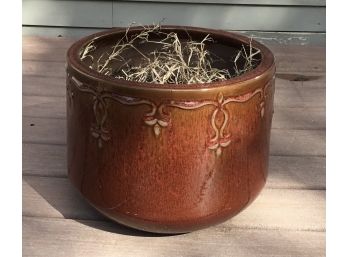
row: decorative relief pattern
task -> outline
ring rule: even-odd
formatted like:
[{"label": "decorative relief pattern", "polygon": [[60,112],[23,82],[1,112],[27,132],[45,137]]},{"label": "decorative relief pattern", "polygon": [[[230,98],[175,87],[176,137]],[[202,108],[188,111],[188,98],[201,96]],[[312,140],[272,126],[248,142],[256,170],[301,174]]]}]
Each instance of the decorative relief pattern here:
[{"label": "decorative relief pattern", "polygon": [[[238,96],[225,98],[223,94],[220,92],[217,97],[217,101],[208,101],[186,102],[172,102],[167,106],[177,107],[183,109],[197,109],[202,107],[211,105],[215,107],[210,120],[212,127],[214,131],[214,136],[209,140],[208,147],[209,149],[214,150],[217,156],[220,156],[222,152],[222,148],[227,147],[231,142],[230,135],[229,133],[225,133],[225,129],[228,123],[230,116],[225,106],[230,103],[243,103],[248,101],[254,97],[255,95],[260,94],[263,102],[260,112],[261,117],[263,117],[264,95],[264,90],[267,86],[263,89],[258,89],[253,92]],[[223,113],[223,123],[219,126],[217,122],[217,116],[219,113]]]},{"label": "decorative relief pattern", "polygon": [[71,76],[68,72],[67,74],[66,83],[67,95],[68,99],[67,99],[68,101],[68,103],[71,107],[72,103],[74,94],[73,93],[71,86]]},{"label": "decorative relief pattern", "polygon": [[[105,91],[101,85],[96,86],[91,86],[83,83],[74,77],[68,74],[67,93],[71,103],[73,100],[73,93],[71,89],[71,83],[80,91],[93,95],[93,109],[95,121],[91,128],[91,135],[98,140],[98,147],[102,147],[103,142],[110,140],[110,131],[106,128],[107,112],[107,104],[106,99],[110,99],[125,105],[148,105],[151,109],[144,114],[144,123],[152,128],[155,136],[159,137],[162,129],[167,127],[171,121],[169,114],[164,112],[164,108],[169,107],[179,108],[185,110],[192,110],[201,108],[207,106],[214,106],[210,121],[214,136],[209,139],[207,146],[210,150],[215,151],[216,155],[220,156],[223,148],[227,147],[231,142],[230,134],[224,131],[230,119],[230,115],[225,107],[230,103],[245,103],[257,95],[259,95],[261,100],[259,106],[261,119],[264,115],[265,101],[267,97],[267,89],[272,82],[267,83],[265,87],[243,95],[230,97],[226,97],[220,92],[217,96],[217,100],[189,101],[176,101],[164,102],[157,104],[147,99],[138,98],[120,95],[112,92]],[[222,114],[223,122],[219,125],[217,121],[217,116]]]},{"label": "decorative relief pattern", "polygon": [[94,87],[84,84],[75,78],[75,77],[71,77],[71,80],[77,89],[83,92],[93,95],[93,108],[95,119],[95,124],[93,124],[91,128],[91,132],[92,136],[98,140],[98,146],[102,147],[102,142],[110,140],[109,132],[106,128],[105,124],[107,117],[107,106],[106,99],[111,99],[116,101],[122,104],[129,105],[149,105],[152,110],[144,115],[144,120],[146,124],[155,127],[159,120],[154,118],[157,111],[157,106],[153,103],[147,100],[131,97],[123,96],[105,91],[101,85]]}]

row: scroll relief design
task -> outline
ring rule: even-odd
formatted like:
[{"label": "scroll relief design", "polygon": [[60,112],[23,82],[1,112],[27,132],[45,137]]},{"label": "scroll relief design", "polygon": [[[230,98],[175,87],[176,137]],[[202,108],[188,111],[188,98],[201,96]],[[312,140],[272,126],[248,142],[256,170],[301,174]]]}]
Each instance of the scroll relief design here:
[{"label": "scroll relief design", "polygon": [[[231,142],[230,133],[226,133],[225,129],[229,121],[230,116],[225,106],[231,103],[245,103],[259,94],[261,101],[259,105],[260,117],[263,118],[264,114],[265,101],[267,96],[266,90],[272,82],[266,84],[264,88],[259,88],[252,92],[240,96],[226,97],[220,92],[217,96],[217,100],[189,101],[173,101],[157,104],[147,99],[143,99],[139,98],[120,95],[112,92],[105,91],[101,85],[95,86],[88,85],[81,82],[76,78],[68,74],[67,93],[71,104],[73,100],[73,93],[71,87],[72,84],[80,91],[93,95],[93,109],[95,121],[91,128],[91,135],[98,140],[98,147],[102,147],[103,142],[110,140],[110,133],[105,124],[108,116],[107,109],[107,99],[113,100],[125,105],[146,105],[150,107],[149,111],[145,113],[143,119],[144,123],[152,128],[155,136],[159,137],[162,130],[170,124],[171,120],[169,114],[165,113],[164,109],[170,107],[179,108],[185,110],[193,110],[208,106],[213,106],[214,108],[210,119],[213,135],[209,140],[207,146],[210,150],[215,151],[216,155],[220,156],[223,148],[227,147]],[[222,113],[223,119],[222,124],[218,125],[217,116]]]}]

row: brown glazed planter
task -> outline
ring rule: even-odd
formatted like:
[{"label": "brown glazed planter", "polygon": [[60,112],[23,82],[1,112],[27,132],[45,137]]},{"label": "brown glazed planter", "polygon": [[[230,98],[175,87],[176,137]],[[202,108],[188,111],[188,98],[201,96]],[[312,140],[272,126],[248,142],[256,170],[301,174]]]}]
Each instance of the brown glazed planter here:
[{"label": "brown glazed planter", "polygon": [[[109,218],[127,226],[142,230],[161,233],[177,233],[193,231],[225,221],[238,213],[253,201],[265,184],[268,170],[270,133],[273,110],[274,82],[275,67],[273,54],[263,44],[253,41],[253,47],[261,50],[262,61],[255,69],[240,76],[229,80],[207,84],[193,84],[184,86],[169,84],[162,85],[132,82],[101,75],[80,61],[79,55],[81,48],[93,39],[103,45],[111,44],[111,39],[119,38],[126,30],[114,29],[86,37],[73,44],[67,54],[68,175],[73,184],[90,204]],[[216,42],[212,51],[226,56],[231,47],[240,47],[241,43],[249,44],[249,38],[240,35],[217,30],[190,27],[162,26],[163,30],[178,32],[184,38],[188,31],[192,38],[202,38],[209,33]],[[133,28],[130,33],[137,33],[141,28]]]}]

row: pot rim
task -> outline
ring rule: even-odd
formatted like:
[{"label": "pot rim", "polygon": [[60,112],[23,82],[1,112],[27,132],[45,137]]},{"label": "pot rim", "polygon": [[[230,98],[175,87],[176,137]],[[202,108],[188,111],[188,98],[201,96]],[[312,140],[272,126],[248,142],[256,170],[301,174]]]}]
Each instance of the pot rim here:
[{"label": "pot rim", "polygon": [[[253,47],[259,49],[261,53],[261,61],[257,67],[239,76],[234,77],[230,79],[208,83],[178,84],[167,84],[148,83],[129,81],[108,76],[101,74],[96,71],[91,69],[80,60],[79,54],[82,46],[91,41],[94,40],[107,37],[114,34],[125,32],[127,28],[114,28],[89,35],[78,40],[68,49],[66,57],[67,64],[74,70],[82,75],[99,82],[106,83],[116,88],[127,88],[156,90],[175,91],[207,90],[215,88],[235,86],[237,84],[243,85],[249,82],[261,79],[271,71],[274,69],[274,55],[266,46],[253,39]],[[213,37],[219,37],[227,40],[238,41],[245,44],[249,44],[250,38],[246,36],[231,32],[220,30],[188,26],[163,25],[161,27],[162,30],[184,30],[190,32],[209,34]],[[128,30],[134,32],[143,30],[143,26],[139,26],[135,27],[132,27]]]}]

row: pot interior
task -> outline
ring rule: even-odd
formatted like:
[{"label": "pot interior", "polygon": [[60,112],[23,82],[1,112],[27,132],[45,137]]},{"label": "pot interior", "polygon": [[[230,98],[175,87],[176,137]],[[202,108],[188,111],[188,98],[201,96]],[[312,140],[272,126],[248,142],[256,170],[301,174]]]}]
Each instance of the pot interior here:
[{"label": "pot interior", "polygon": [[[160,31],[177,33],[177,34],[182,46],[184,46],[189,41],[194,41],[201,42],[207,35],[214,40],[210,41],[205,41],[205,49],[210,52],[212,59],[211,63],[213,68],[224,69],[228,70],[230,74],[235,74],[234,67],[235,67],[234,60],[240,50],[244,47],[248,54],[250,50],[250,42],[248,38],[244,37],[239,38],[231,36],[232,37],[227,37],[220,34],[191,29],[173,28],[161,28]],[[125,30],[115,31],[115,32],[98,37],[83,44],[80,50],[80,55],[88,44],[92,41],[95,48],[95,50],[89,53],[90,57],[83,60],[82,63],[88,67],[95,67],[98,60],[102,60],[106,57],[105,53],[109,54],[112,52],[112,48],[125,34]],[[133,44],[135,48],[128,48],[122,52],[121,56],[118,60],[114,60],[109,64],[114,73],[124,67],[126,61],[129,66],[135,66],[144,60],[142,54],[147,55],[152,52],[159,49],[160,45],[157,43],[153,43],[142,40],[136,40]],[[154,32],[149,35],[149,41],[159,41],[164,39],[165,35]],[[128,31],[127,36],[129,40],[144,29],[141,28],[133,28]],[[255,61],[254,69],[260,64],[262,56],[262,51],[253,57]],[[239,58],[236,64],[240,67],[243,67],[245,60],[244,58]],[[255,47],[252,40],[251,42],[253,50],[257,49],[257,43]],[[183,53],[184,57],[188,53]]]}]

